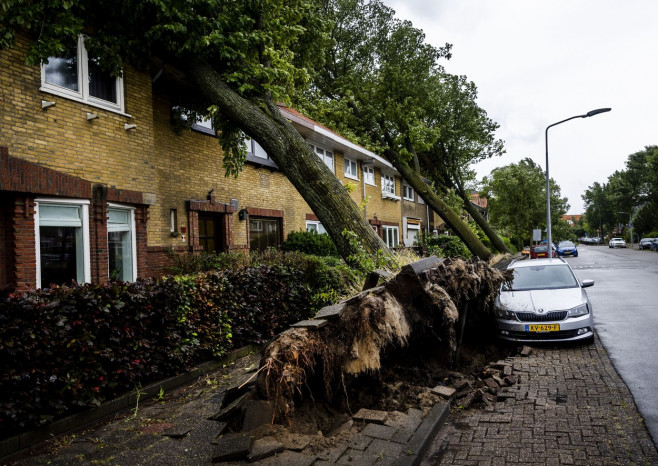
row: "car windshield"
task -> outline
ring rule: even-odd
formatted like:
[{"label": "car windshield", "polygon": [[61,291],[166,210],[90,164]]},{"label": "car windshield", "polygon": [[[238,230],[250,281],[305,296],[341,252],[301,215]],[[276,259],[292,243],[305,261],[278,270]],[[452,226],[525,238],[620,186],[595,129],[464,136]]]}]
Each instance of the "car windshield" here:
[{"label": "car windshield", "polygon": [[548,248],[547,246],[535,246],[533,249],[534,252],[547,252]]},{"label": "car windshield", "polygon": [[524,267],[513,270],[513,280],[510,286],[504,286],[502,290],[509,291],[543,290],[550,289],[571,288],[579,286],[578,282],[568,265],[539,265],[541,266]]},{"label": "car windshield", "polygon": [[571,248],[575,247],[574,243],[570,241],[563,241],[558,244],[558,247],[562,248],[571,247]]}]

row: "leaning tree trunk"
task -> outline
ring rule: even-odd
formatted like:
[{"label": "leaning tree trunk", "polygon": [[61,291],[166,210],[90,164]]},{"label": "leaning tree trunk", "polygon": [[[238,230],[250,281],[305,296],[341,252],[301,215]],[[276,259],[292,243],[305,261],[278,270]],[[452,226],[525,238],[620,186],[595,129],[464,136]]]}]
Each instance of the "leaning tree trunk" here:
[{"label": "leaning tree trunk", "polygon": [[465,210],[467,211],[489,239],[495,249],[501,253],[509,254],[510,252],[506,245],[496,233],[491,226],[481,214],[477,208],[475,208],[468,197],[462,190],[458,191],[463,200]]},{"label": "leaning tree trunk", "polygon": [[397,153],[391,149],[387,149],[384,154],[402,176],[432,209],[438,213],[455,234],[460,237],[472,254],[478,257],[482,260],[487,260],[492,256],[489,250],[462,220],[443,200],[439,198],[427,184],[423,180],[420,175],[411,168],[408,163],[400,159]]},{"label": "leaning tree trunk", "polygon": [[242,98],[220,79],[219,75],[206,62],[197,62],[190,67],[189,72],[198,89],[221,109],[222,115],[259,143],[304,199],[327,231],[342,257],[346,259],[358,252],[343,234],[344,229],[355,233],[367,253],[373,255],[379,251],[391,254],[382,240],[367,223],[358,207],[340,182],[312,151],[306,142],[279,110],[271,99],[264,99],[262,108],[252,101]]}]

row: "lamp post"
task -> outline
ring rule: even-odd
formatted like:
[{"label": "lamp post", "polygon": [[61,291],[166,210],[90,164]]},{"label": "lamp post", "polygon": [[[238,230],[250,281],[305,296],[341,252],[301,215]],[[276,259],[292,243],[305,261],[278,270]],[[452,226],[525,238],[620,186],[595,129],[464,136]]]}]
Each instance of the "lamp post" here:
[{"label": "lamp post", "polygon": [[549,251],[548,256],[552,258],[552,237],[551,228],[552,230],[551,221],[550,198],[550,185],[548,147],[548,130],[552,127],[577,118],[587,118],[602,113],[609,112],[612,108],[600,108],[587,112],[586,114],[573,116],[550,125],[546,127],[545,134],[546,162],[546,194],[547,216],[547,238]]}]

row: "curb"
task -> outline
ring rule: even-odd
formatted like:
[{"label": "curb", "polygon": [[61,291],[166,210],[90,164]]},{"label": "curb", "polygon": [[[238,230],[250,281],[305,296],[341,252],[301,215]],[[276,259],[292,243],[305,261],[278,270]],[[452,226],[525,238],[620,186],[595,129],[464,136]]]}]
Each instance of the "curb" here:
[{"label": "curb", "polygon": [[401,456],[394,462],[394,466],[416,466],[420,465],[426,452],[434,438],[444,423],[450,411],[452,400],[444,404],[435,404],[431,410],[407,444],[407,450],[414,453],[405,456]]},{"label": "curb", "polygon": [[[97,407],[60,419],[46,426],[11,437],[0,440],[0,459],[59,435],[86,427],[122,410],[136,406],[138,397],[136,392],[131,392],[106,402]],[[139,389],[141,398],[157,396],[161,389],[167,391],[177,388],[192,381],[197,378],[222,367],[224,365],[246,356],[253,351],[258,351],[257,347],[251,346],[246,346],[231,353],[222,359],[203,363],[182,374],[149,384]]]}]

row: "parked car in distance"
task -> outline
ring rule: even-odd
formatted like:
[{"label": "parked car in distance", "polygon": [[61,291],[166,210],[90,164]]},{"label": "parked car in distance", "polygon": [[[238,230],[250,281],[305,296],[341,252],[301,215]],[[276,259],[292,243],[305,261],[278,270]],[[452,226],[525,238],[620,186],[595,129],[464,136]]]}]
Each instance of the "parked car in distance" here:
[{"label": "parked car in distance", "polygon": [[654,238],[654,239],[650,244],[650,250],[654,251],[658,251],[658,238]]},{"label": "parked car in distance", "polygon": [[650,249],[651,245],[651,243],[657,238],[652,238],[646,237],[648,238],[642,238],[639,243],[639,249],[642,250],[646,249]]},{"label": "parked car in distance", "polygon": [[558,243],[556,251],[558,257],[569,256],[578,257],[578,251],[576,246],[573,242],[569,241],[562,241]]},{"label": "parked car in distance", "polygon": [[495,304],[497,335],[503,339],[522,342],[529,341],[548,341],[593,340],[593,327],[592,306],[584,289],[594,285],[594,280],[579,281],[566,261],[561,258],[557,259],[522,260],[512,262],[507,268],[513,272],[513,279],[511,283],[503,284]]},{"label": "parked car in distance", "polygon": [[[532,259],[545,258],[549,258],[548,251],[549,247],[545,244],[541,244],[537,245],[531,246],[530,253],[530,258]],[[555,248],[551,248],[552,250],[552,257],[557,257],[556,253]]]},{"label": "parked car in distance", "polygon": [[608,244],[609,248],[626,248],[626,242],[621,238],[615,237],[610,240]]}]

